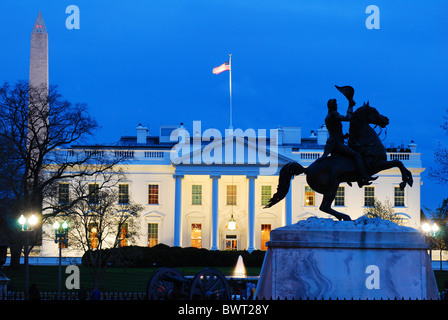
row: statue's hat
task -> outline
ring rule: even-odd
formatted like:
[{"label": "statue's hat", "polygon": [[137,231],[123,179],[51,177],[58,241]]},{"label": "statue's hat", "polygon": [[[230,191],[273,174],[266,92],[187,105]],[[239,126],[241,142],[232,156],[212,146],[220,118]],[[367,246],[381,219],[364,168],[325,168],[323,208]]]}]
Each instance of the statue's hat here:
[{"label": "statue's hat", "polygon": [[354,91],[353,87],[349,86],[339,86],[335,85],[335,86],[349,101],[353,101]]}]

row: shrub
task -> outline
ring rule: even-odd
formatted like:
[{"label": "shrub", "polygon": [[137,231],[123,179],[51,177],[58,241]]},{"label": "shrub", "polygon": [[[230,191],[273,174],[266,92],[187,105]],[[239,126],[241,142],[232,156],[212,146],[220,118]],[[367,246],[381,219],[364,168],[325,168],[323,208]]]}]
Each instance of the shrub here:
[{"label": "shrub", "polygon": [[[214,267],[230,267],[235,265],[240,255],[242,256],[246,267],[261,267],[265,256],[265,251],[256,250],[251,253],[245,250],[233,251],[225,251],[201,249],[190,247],[180,248],[182,247],[171,247],[164,244],[159,244],[151,248],[147,247],[132,246],[112,249],[105,249],[103,254],[110,254],[109,266],[114,267]],[[95,254],[95,252],[87,252],[82,259],[83,264],[88,263],[87,254]]]}]

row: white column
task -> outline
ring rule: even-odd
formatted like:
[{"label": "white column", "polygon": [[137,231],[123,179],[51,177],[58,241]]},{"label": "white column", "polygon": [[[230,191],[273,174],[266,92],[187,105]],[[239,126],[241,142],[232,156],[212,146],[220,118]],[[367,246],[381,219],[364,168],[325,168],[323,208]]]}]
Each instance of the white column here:
[{"label": "white column", "polygon": [[290,186],[289,190],[285,198],[285,225],[291,225],[292,223],[292,205],[293,183],[294,177],[291,178]]},{"label": "white column", "polygon": [[218,250],[218,243],[219,227],[218,229],[219,222],[218,217],[219,219],[219,212],[218,208],[219,200],[219,181],[220,175],[210,175],[210,178],[212,178],[212,233],[211,250]]},{"label": "white column", "polygon": [[248,228],[249,232],[248,237],[249,237],[248,246],[248,251],[251,252],[256,249],[255,248],[254,244],[255,228],[255,180],[258,176],[246,176],[249,181],[249,196],[248,201],[249,199],[248,208]]},{"label": "white column", "polygon": [[172,176],[175,178],[175,201],[174,224],[174,246],[181,246],[181,230],[182,222],[181,224],[182,216],[182,180],[184,176],[182,175],[176,175],[176,174]]},{"label": "white column", "polygon": [[292,183],[291,186],[285,198],[285,225],[291,225],[292,223]]}]

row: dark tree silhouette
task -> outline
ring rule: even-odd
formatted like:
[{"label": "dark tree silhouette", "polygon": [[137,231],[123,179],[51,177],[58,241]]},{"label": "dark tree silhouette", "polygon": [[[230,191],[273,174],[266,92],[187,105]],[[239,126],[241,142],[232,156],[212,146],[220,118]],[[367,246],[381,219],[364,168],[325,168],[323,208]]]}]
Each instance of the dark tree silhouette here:
[{"label": "dark tree silhouette", "polygon": [[[36,88],[30,87],[26,81],[19,81],[14,84],[5,83],[0,86],[0,159],[0,212],[1,232],[5,234],[11,250],[11,266],[18,266],[21,251],[23,246],[22,235],[17,225],[17,219],[22,214],[34,213],[42,220],[42,211],[52,209],[54,215],[63,210],[67,210],[76,203],[77,198],[61,207],[44,206],[43,199],[53,195],[57,192],[57,185],[60,180],[92,175],[114,169],[115,165],[125,160],[101,151],[100,146],[93,146],[89,151],[72,149],[72,145],[86,142],[91,139],[98,128],[98,123],[88,113],[86,104],[78,103],[74,104],[63,99],[55,86]],[[42,236],[39,227],[32,234],[32,238],[38,239]]]}]

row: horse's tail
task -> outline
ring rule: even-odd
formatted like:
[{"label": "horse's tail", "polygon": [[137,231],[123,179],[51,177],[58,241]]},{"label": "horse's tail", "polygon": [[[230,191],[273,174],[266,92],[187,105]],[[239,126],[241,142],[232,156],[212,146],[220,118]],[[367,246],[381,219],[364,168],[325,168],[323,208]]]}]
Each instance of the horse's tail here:
[{"label": "horse's tail", "polygon": [[296,175],[299,175],[307,172],[307,169],[302,166],[296,162],[289,162],[282,167],[279,174],[279,183],[277,188],[277,192],[273,195],[269,202],[264,208],[268,208],[274,205],[283,199],[287,194],[289,190],[291,178]]}]

